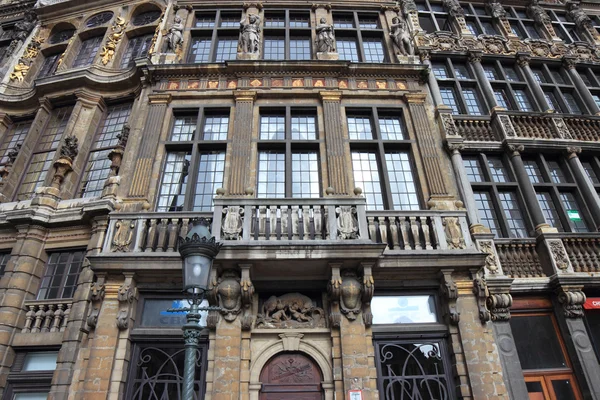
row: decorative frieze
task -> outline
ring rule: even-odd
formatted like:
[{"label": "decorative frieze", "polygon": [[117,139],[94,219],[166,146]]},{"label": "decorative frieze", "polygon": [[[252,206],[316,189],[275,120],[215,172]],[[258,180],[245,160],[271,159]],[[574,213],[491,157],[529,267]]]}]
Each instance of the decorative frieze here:
[{"label": "decorative frieze", "polygon": [[272,296],[263,302],[261,309],[261,313],[257,315],[256,328],[311,328],[326,327],[326,322],[324,310],[316,306],[311,298],[300,293],[288,293],[280,296]]},{"label": "decorative frieze", "polygon": [[39,36],[36,36],[31,40],[26,49],[23,55],[15,66],[9,77],[10,81],[23,82],[29,70],[35,59],[38,55],[40,51],[41,46],[45,39]]}]

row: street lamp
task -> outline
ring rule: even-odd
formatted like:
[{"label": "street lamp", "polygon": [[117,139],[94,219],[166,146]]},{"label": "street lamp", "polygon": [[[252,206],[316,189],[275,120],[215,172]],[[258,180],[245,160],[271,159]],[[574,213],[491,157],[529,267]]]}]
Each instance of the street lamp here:
[{"label": "street lamp", "polygon": [[204,218],[192,220],[192,228],[185,238],[179,237],[178,243],[182,261],[184,291],[192,295],[189,304],[190,308],[169,309],[168,312],[187,312],[186,323],[182,328],[185,342],[185,355],[183,400],[194,400],[194,381],[196,361],[196,357],[201,329],[199,324],[201,311],[219,311],[220,307],[199,307],[204,299],[208,285],[213,261],[221,249],[222,243],[216,242],[209,230],[209,222]]}]

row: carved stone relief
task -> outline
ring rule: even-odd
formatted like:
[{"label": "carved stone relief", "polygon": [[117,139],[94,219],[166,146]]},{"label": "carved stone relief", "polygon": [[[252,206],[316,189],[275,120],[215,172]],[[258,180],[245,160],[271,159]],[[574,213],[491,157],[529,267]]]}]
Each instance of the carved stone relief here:
[{"label": "carved stone relief", "polygon": [[126,276],[125,282],[120,286],[117,295],[117,299],[119,303],[119,311],[116,318],[117,319],[116,324],[119,330],[123,330],[128,329],[131,310],[131,305],[136,297],[137,295],[137,288],[135,288],[132,276]]},{"label": "carved stone relief", "polygon": [[568,287],[562,287],[558,289],[558,299],[560,303],[563,307],[563,311],[566,318],[581,318],[584,316],[583,305],[586,300],[586,295],[579,289],[572,289]]},{"label": "carved stone relief", "polygon": [[442,222],[443,224],[446,237],[446,241],[449,249],[462,249],[466,248],[465,242],[459,222],[458,217],[445,217]]},{"label": "carved stone relief", "polygon": [[100,52],[101,60],[103,65],[107,65],[113,58],[115,54],[117,46],[122,39],[125,34],[125,30],[127,25],[127,21],[121,17],[117,17],[114,23],[111,28],[112,32],[108,36],[108,38],[105,44],[102,48]]},{"label": "carved stone relief", "polygon": [[279,296],[272,296],[263,303],[262,308],[262,313],[257,316],[256,328],[309,328],[326,327],[326,322],[324,312],[322,308],[316,306],[309,297],[299,293],[290,293]]},{"label": "carved stone relief", "polygon": [[486,302],[489,294],[484,276],[483,275],[483,270],[473,274],[473,292],[476,298],[479,312],[479,316],[480,320],[484,323],[490,320],[491,316],[486,306]]},{"label": "carved stone relief", "polygon": [[486,304],[491,316],[491,320],[497,322],[504,321],[508,321],[510,318],[510,308],[512,304],[512,296],[508,293],[502,293],[498,294],[492,294],[486,299]]},{"label": "carved stone relief", "polygon": [[356,239],[358,236],[358,222],[356,216],[357,211],[355,207],[349,206],[336,207],[337,223],[338,237],[343,240],[352,239]]},{"label": "carved stone relief", "polygon": [[240,240],[242,231],[243,223],[244,208],[236,206],[232,206],[223,208],[223,214],[225,215],[222,222],[222,230],[221,234],[223,240]]},{"label": "carved stone relief", "polygon": [[112,241],[112,252],[126,252],[130,251],[130,246],[132,242],[135,231],[136,221],[134,220],[118,220],[115,224],[115,230]]},{"label": "carved stone relief", "polygon": [[484,241],[479,241],[478,244],[480,251],[487,254],[485,261],[485,266],[490,274],[498,274],[498,259],[495,251],[493,242],[490,240],[486,240]]},{"label": "carved stone relief", "polygon": [[551,255],[556,265],[560,270],[564,272],[568,270],[570,265],[570,261],[563,244],[561,240],[550,240],[547,242],[549,247]]},{"label": "carved stone relief", "polygon": [[445,316],[449,322],[455,325],[460,321],[460,315],[456,307],[456,301],[458,297],[458,290],[455,282],[452,277],[452,271],[446,270],[441,270],[441,276],[440,293],[441,293],[446,303],[445,307]]}]

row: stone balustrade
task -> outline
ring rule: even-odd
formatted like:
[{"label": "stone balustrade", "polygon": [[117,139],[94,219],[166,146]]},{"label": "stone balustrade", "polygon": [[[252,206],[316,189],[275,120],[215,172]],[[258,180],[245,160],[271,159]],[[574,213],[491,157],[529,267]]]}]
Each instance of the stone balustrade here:
[{"label": "stone balustrade", "polygon": [[66,327],[72,304],[70,299],[53,299],[49,300],[44,300],[28,301],[25,303],[26,315],[25,323],[21,333],[28,333],[63,332]]},{"label": "stone balustrade", "polygon": [[511,115],[510,117],[517,137],[531,139],[558,139],[562,138],[555,132],[551,119],[544,116],[525,114],[519,115]]},{"label": "stone balustrade", "polygon": [[492,127],[490,117],[472,118],[466,118],[459,116],[454,116],[454,121],[459,135],[468,141],[500,141],[499,137]]},{"label": "stone balustrade", "polygon": [[596,273],[600,272],[600,236],[597,234],[582,234],[581,233],[568,237],[563,237],[563,241],[565,249],[573,267],[574,272],[591,273]]},{"label": "stone balustrade", "polygon": [[516,278],[545,277],[538,255],[535,239],[495,239],[495,243],[498,257],[505,275]]},{"label": "stone balustrade", "polygon": [[572,136],[574,140],[596,142],[600,141],[600,118],[584,117],[564,117],[564,122]]},{"label": "stone balustrade", "polygon": [[466,212],[460,211],[368,211],[367,216],[370,241],[377,243],[387,243],[387,250],[411,251],[418,250],[448,250],[472,248],[466,217]]}]

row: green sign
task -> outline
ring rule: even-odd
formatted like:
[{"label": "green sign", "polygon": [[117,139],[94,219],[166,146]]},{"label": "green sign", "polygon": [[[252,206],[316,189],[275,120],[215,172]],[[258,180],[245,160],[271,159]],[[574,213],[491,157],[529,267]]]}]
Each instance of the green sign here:
[{"label": "green sign", "polygon": [[567,213],[570,220],[575,221],[581,221],[581,217],[578,211],[576,210],[567,210]]}]

